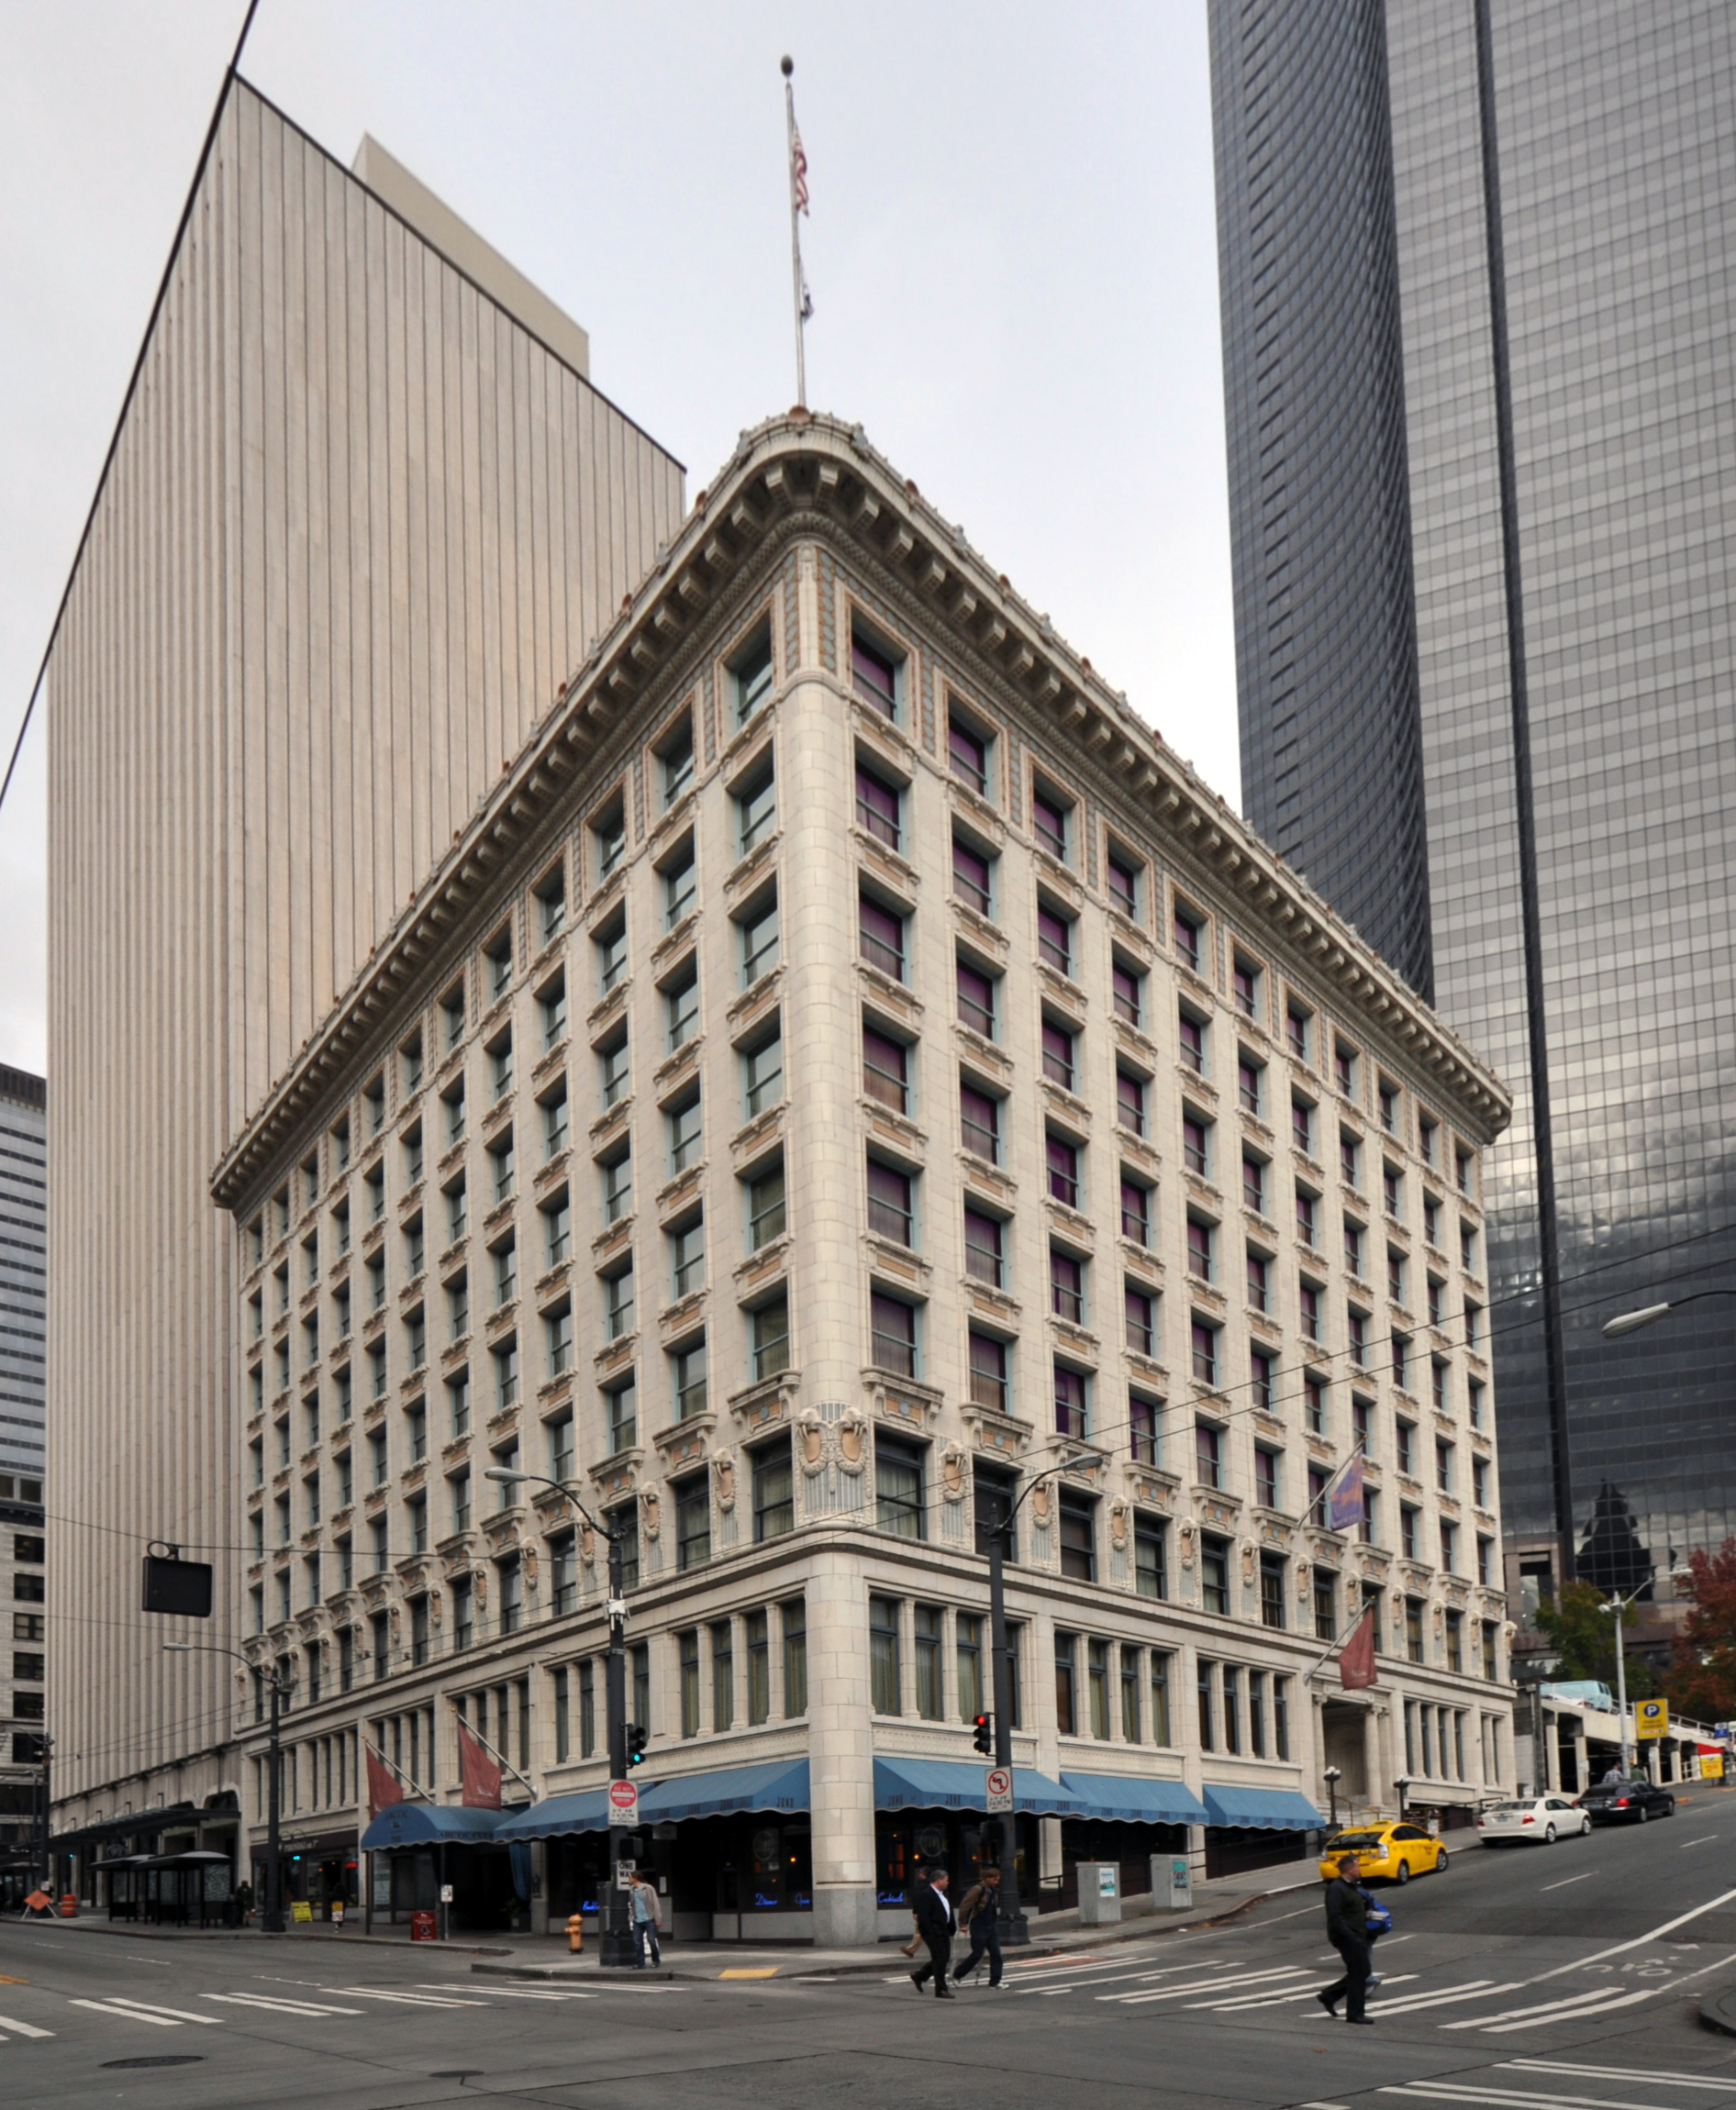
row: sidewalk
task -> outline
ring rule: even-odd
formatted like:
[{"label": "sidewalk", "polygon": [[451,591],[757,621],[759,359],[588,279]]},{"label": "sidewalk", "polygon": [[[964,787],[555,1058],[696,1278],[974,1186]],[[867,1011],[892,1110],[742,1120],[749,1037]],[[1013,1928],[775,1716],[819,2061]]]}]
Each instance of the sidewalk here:
[{"label": "sidewalk", "polygon": [[[1013,1955],[1029,1959],[1081,1951],[1197,1928],[1239,1913],[1265,1897],[1319,1885],[1315,1864],[1309,1861],[1198,1884],[1192,1908],[1171,1915],[1141,1914],[1116,1926],[1080,1928],[1075,1911],[1053,1914],[1031,1922],[1031,1942]],[[647,1973],[653,1977],[713,1980],[733,1977],[825,1977],[881,1973],[906,1967],[896,1942],[884,1939],[872,1949],[823,1949],[794,1942],[756,1948],[730,1942],[664,1943],[662,1969]],[[284,1941],[403,1949],[411,1947],[407,1922],[362,1933],[361,1916],[339,1931],[324,1923],[292,1927],[284,1936],[265,1936],[258,1927],[200,1929],[144,1926],[87,1915],[76,1918],[11,1922],[64,1933],[180,1943]],[[469,1955],[473,1972],[515,1977],[557,1980],[595,1975],[600,1971],[597,1934],[591,1930],[584,1956],[572,1958],[563,1935],[457,1935],[445,1943],[421,1945],[426,1954]]]}]

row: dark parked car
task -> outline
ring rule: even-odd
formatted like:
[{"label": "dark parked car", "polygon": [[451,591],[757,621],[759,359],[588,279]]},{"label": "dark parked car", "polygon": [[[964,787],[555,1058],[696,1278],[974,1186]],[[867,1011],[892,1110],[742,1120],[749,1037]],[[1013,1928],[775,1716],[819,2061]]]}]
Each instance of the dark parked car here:
[{"label": "dark parked car", "polygon": [[1578,1799],[1580,1805],[1588,1812],[1594,1823],[1640,1822],[1673,1815],[1675,1805],[1674,1794],[1641,1774],[1619,1782],[1599,1782],[1587,1788]]}]

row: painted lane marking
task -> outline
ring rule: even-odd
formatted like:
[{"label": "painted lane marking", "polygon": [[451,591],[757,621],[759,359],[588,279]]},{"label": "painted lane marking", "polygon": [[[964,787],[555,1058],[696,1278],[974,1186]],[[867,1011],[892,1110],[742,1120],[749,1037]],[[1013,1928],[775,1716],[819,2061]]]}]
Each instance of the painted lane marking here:
[{"label": "painted lane marking", "polygon": [[0,2015],[0,2027],[25,2038],[51,2038],[56,2033]]},{"label": "painted lane marking", "polygon": [[146,2014],[172,2016],[178,2020],[210,2027],[221,2027],[220,2019],[152,2004],[144,2003],[119,1995],[111,1995],[111,2002],[127,2009],[139,2010]]},{"label": "painted lane marking", "polygon": [[250,1994],[226,1994],[206,1993],[199,1996],[227,2004],[235,2004],[284,2014],[317,2016],[360,2016],[367,2011],[328,2004],[318,2004],[291,2001],[284,1998]]},{"label": "painted lane marking", "polygon": [[1540,1974],[1530,1982],[1539,1983],[1653,1942],[1680,1927],[1736,1898],[1736,1888],[1683,1914],[1640,1937],[1595,1953],[1590,1957],[1575,1963],[1568,1963]]},{"label": "painted lane marking", "polygon": [[1517,2059],[1498,2063],[1504,2068],[1516,2071],[1555,2073],[1583,2077],[1635,2081],[1709,2090],[1719,2093],[1736,2093],[1736,2077],[1723,2080],[1668,2071],[1601,2067],[1551,2060]]},{"label": "painted lane marking", "polygon": [[1545,1893],[1586,1880],[1589,1880],[1601,1871],[1592,1871],[1541,1887],[1541,1891]]},{"label": "painted lane marking", "polygon": [[1458,2004],[1466,2000],[1486,2000],[1502,1996],[1510,1992],[1523,1989],[1524,1981],[1497,1983],[1479,1982],[1449,1990],[1409,1996],[1401,2001],[1389,2004],[1374,2001],[1368,2004],[1386,2015],[1400,2014]]},{"label": "painted lane marking", "polygon": [[1681,1842],[1676,1850],[1683,1850],[1701,1843],[1708,1843],[1722,1836],[1714,1833],[1713,1835],[1704,1835],[1700,1838],[1687,1842]]},{"label": "painted lane marking", "polygon": [[1441,2026],[1444,2029],[1458,2030],[1480,2027],[1488,2023],[1507,2021],[1517,2017],[1541,2014],[1546,2015],[1567,2011],[1595,2002],[1599,2002],[1608,1997],[1608,1988],[1602,1987],[1546,2003]]},{"label": "painted lane marking", "polygon": [[161,2027],[181,2027],[180,2023],[158,2016],[133,2011],[124,2007],[87,1999],[72,1999],[69,2004],[94,2011],[108,2014],[137,2022],[144,2022]]},{"label": "painted lane marking", "polygon": [[[1240,2012],[1268,2006],[1273,2006],[1313,1997],[1333,1982],[1322,1981],[1319,1984],[1289,1989],[1255,1997],[1239,1998],[1230,2001],[1190,2003],[1190,2007],[1210,2007],[1221,2012]],[[1406,1974],[1385,1982],[1392,1983],[1405,1982],[1407,1979],[1414,1979],[1418,1974]]]},{"label": "painted lane marking", "polygon": [[1450,2086],[1424,2083],[1385,2086],[1377,2092],[1483,2105],[1485,2110],[1664,2110],[1663,2105],[1631,2103],[1610,2103],[1605,2099],[1549,2096],[1519,2093],[1509,2094],[1463,2086]]},{"label": "painted lane marking", "polygon": [[1144,1983],[1205,1969],[1227,1970],[1231,1968],[1227,1959],[1214,1963],[1193,1962],[1174,1965],[1157,1970],[1101,1972],[1086,1978],[1070,1981],[1061,1986],[1034,1985],[1026,1982],[1012,1988],[1018,1993],[1039,1993],[1050,1991],[1071,1991],[1081,1985],[1125,1983]]}]

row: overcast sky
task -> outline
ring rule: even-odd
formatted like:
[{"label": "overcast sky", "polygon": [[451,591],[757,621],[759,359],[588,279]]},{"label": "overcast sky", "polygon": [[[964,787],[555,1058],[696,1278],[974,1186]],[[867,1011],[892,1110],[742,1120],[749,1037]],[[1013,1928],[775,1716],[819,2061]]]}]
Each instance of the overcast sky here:
[{"label": "overcast sky", "polygon": [[[804,241],[817,312],[808,330],[809,402],[863,424],[873,440],[1220,791],[1239,795],[1204,0],[1064,6],[1018,0],[597,2],[594,0],[262,0],[242,71],[346,164],[368,129],[589,330],[595,383],[687,464],[690,494],[710,479],[743,428],[794,401],[780,53],[791,50],[813,197]],[[239,18],[243,0],[4,2],[0,103],[0,735],[8,752],[44,648]],[[44,746],[39,716],[0,820],[0,1061],[45,1067]]]}]

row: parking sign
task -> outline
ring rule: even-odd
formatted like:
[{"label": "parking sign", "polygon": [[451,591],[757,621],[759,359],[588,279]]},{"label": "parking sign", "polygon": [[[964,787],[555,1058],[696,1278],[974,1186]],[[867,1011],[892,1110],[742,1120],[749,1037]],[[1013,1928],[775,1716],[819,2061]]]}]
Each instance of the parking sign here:
[{"label": "parking sign", "polygon": [[1638,1701],[1636,1707],[1636,1736],[1641,1738],[1662,1737],[1668,1732],[1668,1703],[1662,1698]]}]

